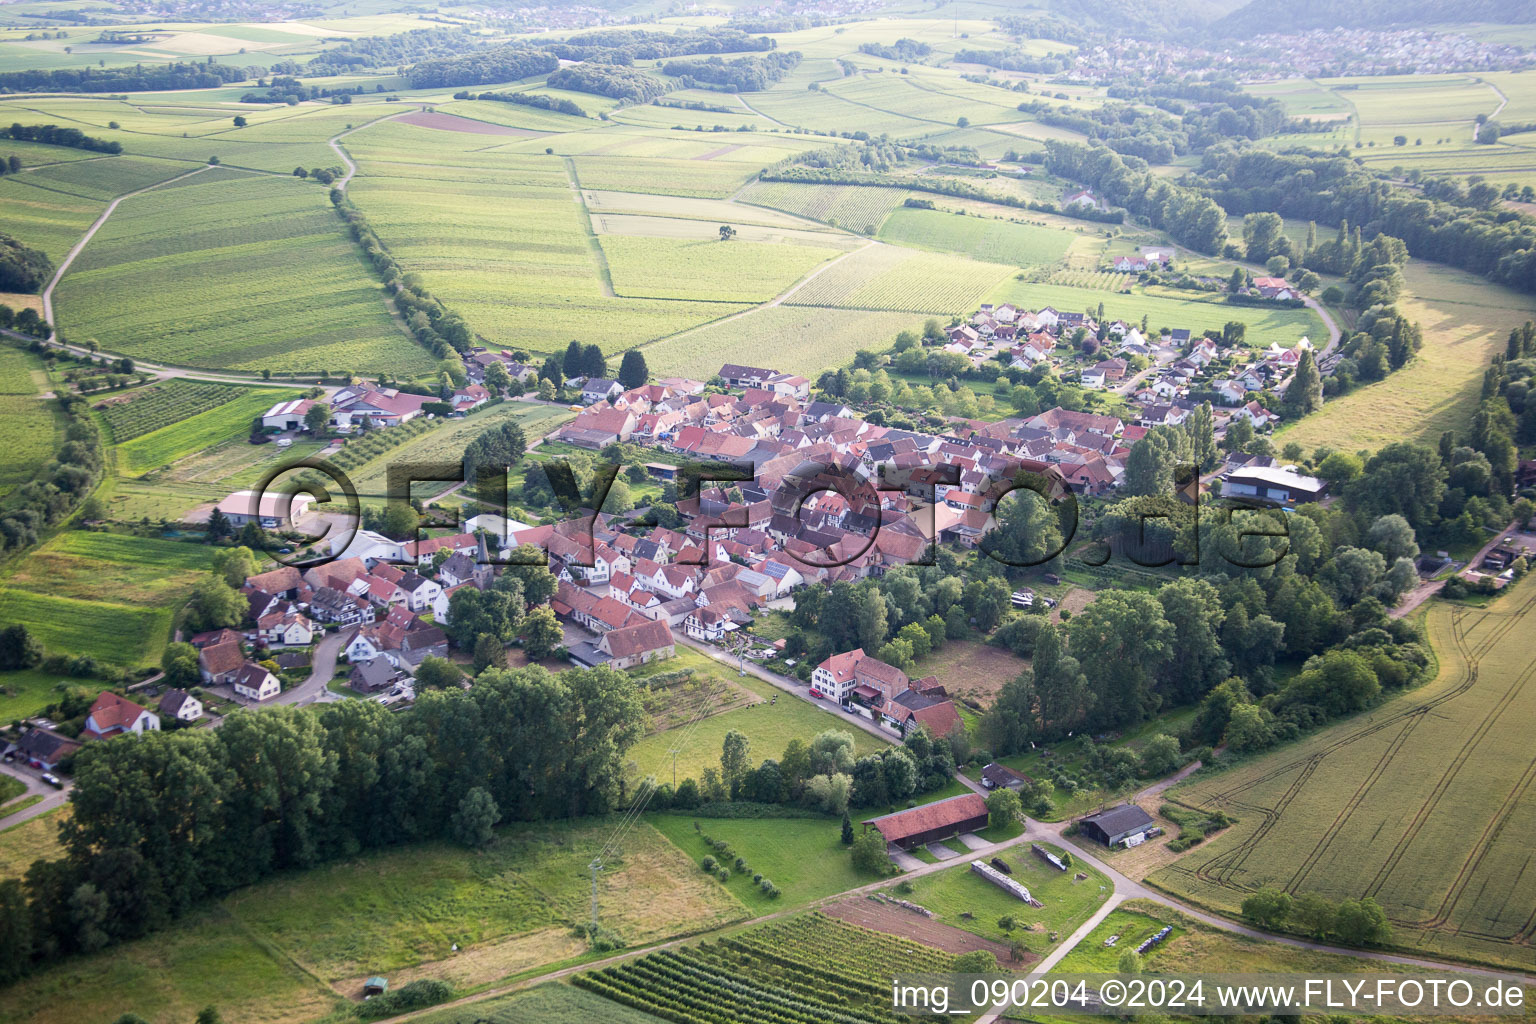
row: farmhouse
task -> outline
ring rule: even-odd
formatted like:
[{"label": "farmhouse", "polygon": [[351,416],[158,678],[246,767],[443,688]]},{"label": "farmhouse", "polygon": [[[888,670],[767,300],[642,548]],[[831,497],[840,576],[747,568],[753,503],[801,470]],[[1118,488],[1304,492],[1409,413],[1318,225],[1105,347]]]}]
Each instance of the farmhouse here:
[{"label": "farmhouse", "polygon": [[1290,470],[1258,466],[1236,469],[1225,475],[1223,493],[1228,496],[1253,497],[1263,500],[1286,503],[1317,501],[1326,490],[1327,484],[1318,478],[1302,475]]},{"label": "farmhouse", "polygon": [[204,682],[216,685],[231,682],[245,664],[244,652],[238,639],[232,639],[211,645],[202,649],[199,656],[199,667]]},{"label": "farmhouse", "polygon": [[988,813],[985,801],[979,794],[970,793],[863,821],[864,827],[874,826],[889,843],[905,849],[950,837],[958,833],[971,832],[986,827],[988,823]]},{"label": "farmhouse", "polygon": [[1133,804],[1126,804],[1080,819],[1078,824],[1083,834],[1112,848],[1117,845],[1132,846],[1139,845],[1146,837],[1146,833],[1155,826],[1153,819],[1141,808]]},{"label": "farmhouse", "polygon": [[295,520],[303,516],[314,499],[311,495],[299,493],[289,496],[279,492],[262,493],[258,504],[256,492],[247,489],[233,493],[218,503],[217,508],[229,521],[232,526],[239,528],[255,520],[264,529],[292,528]]},{"label": "farmhouse", "polygon": [[718,374],[730,387],[741,388],[760,387],[769,380],[780,375],[778,370],[732,364],[724,364]]}]

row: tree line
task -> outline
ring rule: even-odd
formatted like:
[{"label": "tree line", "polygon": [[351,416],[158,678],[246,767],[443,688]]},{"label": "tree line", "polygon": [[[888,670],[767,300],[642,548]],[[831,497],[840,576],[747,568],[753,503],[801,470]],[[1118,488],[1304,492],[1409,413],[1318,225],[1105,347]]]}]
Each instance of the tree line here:
[{"label": "tree line", "polygon": [[114,140],[105,140],[87,135],[79,129],[52,125],[24,125],[14,122],[5,133],[5,137],[18,141],[27,141],[119,155],[122,151],[122,144]]},{"label": "tree line", "polygon": [[1413,256],[1451,265],[1523,291],[1536,291],[1536,218],[1498,208],[1499,188],[1485,183],[1474,184],[1457,203],[1416,194],[1372,174],[1343,151],[1328,153],[1315,150],[1275,153],[1231,144],[1208,149],[1195,178],[1203,192],[1233,214],[1268,211],[1330,225],[1363,225],[1367,241],[1384,234],[1401,241]]},{"label": "tree line", "polygon": [[578,117],[588,117],[586,110],[569,99],[530,93],[486,92],[477,95],[470,93],[467,89],[454,94],[454,99],[472,99],[510,103],[567,114]]},{"label": "tree line", "polygon": [[761,56],[746,56],[727,61],[718,56],[697,59],[668,61],[662,68],[664,75],[683,78],[685,86],[690,88],[703,83],[705,87],[715,87],[734,92],[764,91],[782,79],[800,63],[801,55],[795,51],[786,52],[774,51]]},{"label": "tree line", "polygon": [[8,234],[0,233],[0,292],[25,293],[36,293],[53,274],[54,267],[48,256],[41,251],[30,247]]},{"label": "tree line", "polygon": [[230,83],[248,80],[262,73],[260,67],[227,65],[212,63],[189,63],[177,62],[147,66],[140,64],[131,67],[36,69],[0,73],[0,92],[67,92],[106,93],[215,88]]},{"label": "tree line", "polygon": [[557,675],[534,667],[482,673],[473,689],[426,690],[409,714],[394,714],[371,702],[347,701],[318,708],[283,707],[231,714],[219,729],[146,734],[139,742],[89,744],[76,758],[72,814],[61,828],[62,859],[34,862],[23,880],[0,883],[0,981],[10,981],[49,961],[149,934],[211,899],[285,870],[302,869],[366,850],[441,837],[476,843],[495,820],[534,821],[604,813],[624,803],[624,753],[643,735],[644,711],[633,681],[612,669],[571,670]]},{"label": "tree line", "polygon": [[1090,146],[1048,139],[1045,146],[1044,166],[1048,172],[1069,180],[1081,182],[1097,190],[1105,200],[1147,218],[1152,226],[1163,229],[1178,242],[1203,253],[1218,254],[1222,252],[1227,238],[1225,210],[1212,199],[1192,189],[1174,183],[1152,173],[1144,160],[1135,157],[1123,158],[1105,145]]},{"label": "tree line", "polygon": [[36,543],[44,530],[64,519],[85,501],[100,479],[103,465],[103,450],[99,431],[90,416],[84,399],[67,394],[55,399],[67,418],[64,440],[50,461],[30,480],[18,487],[8,496],[0,527],[0,554],[13,553]]},{"label": "tree line", "polygon": [[339,188],[332,188],[330,195],[334,207],[347,226],[352,237],[375,268],[391,292],[408,328],[419,343],[444,363],[447,372],[458,382],[466,379],[461,355],[473,345],[473,337],[466,323],[458,313],[450,310],[425,287],[418,275],[404,271],[372,228],[366,217]]}]

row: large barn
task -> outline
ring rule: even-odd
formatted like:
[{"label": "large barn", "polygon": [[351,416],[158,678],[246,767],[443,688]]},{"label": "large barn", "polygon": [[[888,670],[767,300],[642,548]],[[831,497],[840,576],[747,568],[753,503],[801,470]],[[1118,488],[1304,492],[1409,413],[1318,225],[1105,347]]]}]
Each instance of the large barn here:
[{"label": "large barn", "polygon": [[905,849],[950,837],[958,833],[969,832],[987,827],[988,813],[985,801],[980,795],[970,793],[863,821],[865,827],[874,826],[887,841]]},{"label": "large barn", "polygon": [[1079,819],[1079,826],[1083,834],[1110,847],[1118,845],[1132,846],[1140,844],[1145,838],[1147,831],[1155,827],[1155,821],[1140,807],[1130,803]]}]

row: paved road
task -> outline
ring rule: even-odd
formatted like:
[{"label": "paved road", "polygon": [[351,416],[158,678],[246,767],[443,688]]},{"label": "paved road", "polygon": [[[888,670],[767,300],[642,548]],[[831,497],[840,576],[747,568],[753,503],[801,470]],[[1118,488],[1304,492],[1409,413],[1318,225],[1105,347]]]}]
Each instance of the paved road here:
[{"label": "paved road", "polygon": [[327,685],[334,676],[338,657],[341,652],[344,638],[351,632],[350,628],[340,632],[328,634],[315,646],[312,658],[312,672],[307,680],[283,692],[262,706],[270,706],[276,704],[303,705],[319,702],[332,702],[343,698],[329,690]]},{"label": "paved road", "polygon": [[41,795],[43,799],[23,810],[0,817],[0,829],[5,829],[49,812],[65,804],[73,787],[72,781],[66,778],[62,790],[41,781],[40,772],[16,763],[0,763],[0,771],[21,781],[27,786],[26,792],[15,799],[20,800],[32,795]]}]

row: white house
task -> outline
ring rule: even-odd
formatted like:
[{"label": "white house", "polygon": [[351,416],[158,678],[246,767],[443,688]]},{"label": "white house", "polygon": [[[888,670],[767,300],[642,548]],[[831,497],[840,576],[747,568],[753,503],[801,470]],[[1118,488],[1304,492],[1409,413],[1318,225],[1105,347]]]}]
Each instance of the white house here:
[{"label": "white house", "polygon": [[148,731],[159,731],[160,721],[157,715],[145,708],[114,693],[103,690],[88,712],[81,734],[82,738],[99,740],[129,733],[140,735]]},{"label": "white house", "polygon": [[265,701],[277,696],[281,689],[281,685],[278,679],[263,667],[254,663],[247,662],[231,683],[236,694],[254,701]]},{"label": "white house", "polygon": [[421,613],[430,610],[443,588],[436,581],[408,572],[399,582],[398,586],[404,594],[407,605],[414,612]]},{"label": "white house", "polygon": [[316,403],[311,399],[299,399],[279,402],[262,415],[262,423],[264,428],[284,431],[298,429],[305,426],[305,416]]},{"label": "white house", "polygon": [[201,702],[186,691],[178,689],[171,689],[161,696],[158,707],[161,714],[183,722],[195,721],[201,718],[204,709]]}]

